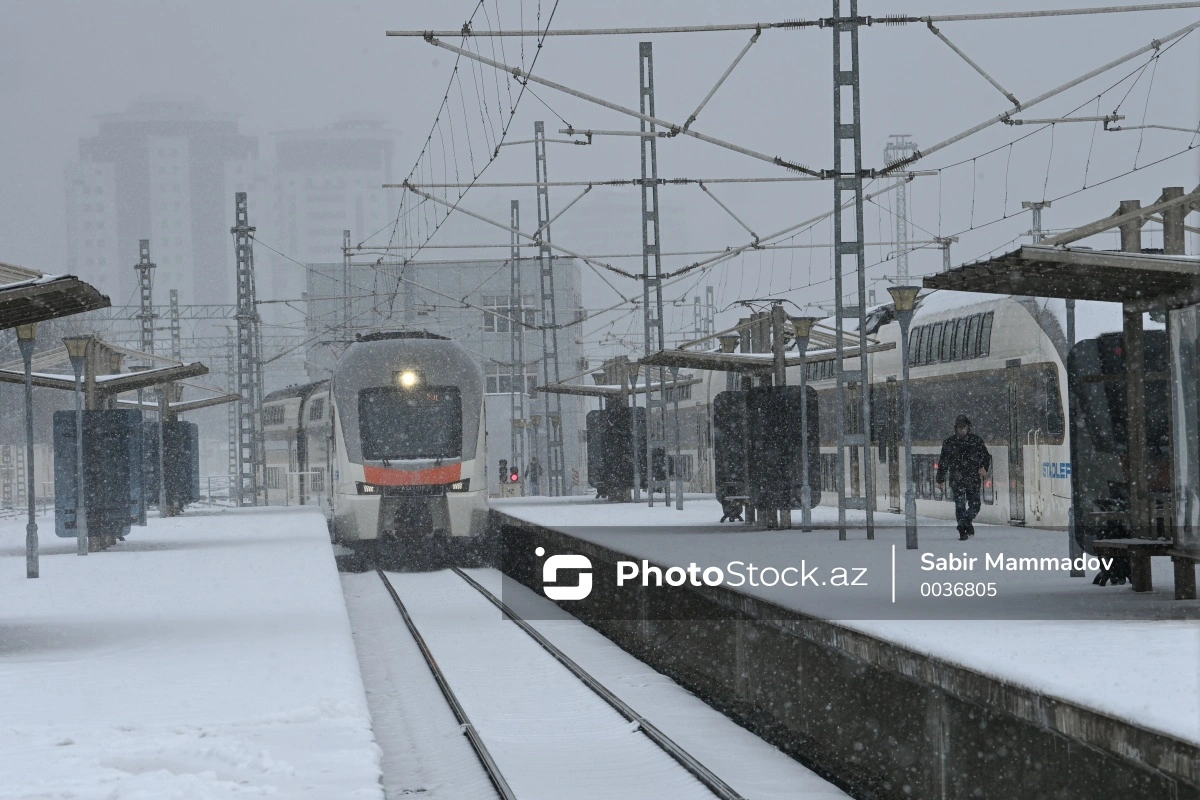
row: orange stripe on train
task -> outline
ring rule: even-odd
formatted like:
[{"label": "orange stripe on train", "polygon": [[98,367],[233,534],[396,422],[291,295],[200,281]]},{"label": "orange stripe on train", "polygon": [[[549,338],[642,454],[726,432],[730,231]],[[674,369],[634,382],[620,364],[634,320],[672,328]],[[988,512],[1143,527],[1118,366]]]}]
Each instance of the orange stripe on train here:
[{"label": "orange stripe on train", "polygon": [[461,462],[449,465],[420,470],[405,470],[368,466],[364,465],[364,475],[366,482],[377,485],[388,486],[438,485],[457,482],[461,479],[462,469]]}]

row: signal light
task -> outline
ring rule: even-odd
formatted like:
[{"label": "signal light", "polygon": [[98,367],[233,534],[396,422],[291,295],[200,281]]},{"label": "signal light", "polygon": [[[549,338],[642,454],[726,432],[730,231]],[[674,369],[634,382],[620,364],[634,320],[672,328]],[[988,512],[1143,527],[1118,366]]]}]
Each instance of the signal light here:
[{"label": "signal light", "polygon": [[510,472],[509,477],[509,482],[514,483],[519,482],[519,473],[518,469],[514,466]]},{"label": "signal light", "polygon": [[509,474],[507,459],[499,459],[499,480],[501,484],[507,483]]}]

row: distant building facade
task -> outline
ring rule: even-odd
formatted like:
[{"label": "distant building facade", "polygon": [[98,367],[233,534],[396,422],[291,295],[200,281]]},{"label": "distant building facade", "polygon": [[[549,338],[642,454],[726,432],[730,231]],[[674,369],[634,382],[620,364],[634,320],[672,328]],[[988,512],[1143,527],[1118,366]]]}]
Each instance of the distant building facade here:
[{"label": "distant building facade", "polygon": [[[350,327],[343,331],[342,263],[312,264],[308,278],[309,377],[315,380],[329,377],[336,356],[355,334],[381,330],[425,330],[452,338],[478,358],[486,377],[488,480],[496,489],[499,459],[512,461],[511,370],[510,260],[471,260],[467,261],[413,262],[406,265],[352,266],[350,273]],[[545,393],[531,396],[543,382],[542,332],[528,329],[524,334],[525,368],[524,390],[527,421],[536,415],[542,420],[535,434],[531,427],[526,453],[546,464]],[[570,493],[580,493],[586,484],[583,441],[586,409],[585,398],[561,395],[565,480]],[[556,322],[561,325],[583,319],[580,263],[570,258],[554,258]],[[581,325],[570,325],[558,331],[559,373],[562,381],[585,372]],[[538,258],[520,259],[523,314],[526,324],[541,325]]]},{"label": "distant building facade", "polygon": [[249,187],[258,153],[257,138],[239,133],[236,115],[212,112],[199,99],[144,97],[132,103],[126,111],[97,116],[97,135],[80,139],[79,160],[66,167],[68,270],[96,283],[118,303],[124,303],[135,291],[139,239],[151,239],[151,259],[158,265],[154,276],[156,300],[165,303],[169,289],[177,289],[184,303],[229,303],[233,298],[231,225],[233,192]]}]

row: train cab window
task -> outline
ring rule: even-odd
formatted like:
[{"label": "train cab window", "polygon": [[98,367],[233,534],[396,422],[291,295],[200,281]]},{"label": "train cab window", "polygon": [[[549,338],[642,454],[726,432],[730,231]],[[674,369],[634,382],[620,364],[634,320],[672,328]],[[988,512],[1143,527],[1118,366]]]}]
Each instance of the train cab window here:
[{"label": "train cab window", "polygon": [[462,401],[458,387],[437,386],[409,389],[385,386],[364,389],[359,392],[358,405],[363,457],[369,460],[436,459],[460,457],[462,452]]},{"label": "train cab window", "polygon": [[308,418],[311,421],[322,420],[324,413],[324,408],[325,402],[323,398],[311,400]]},{"label": "train cab window", "polygon": [[942,338],[945,324],[941,322],[931,325],[929,340],[925,354],[925,362],[931,363],[939,359],[940,355]]},{"label": "train cab window", "polygon": [[977,357],[986,357],[990,355],[990,343],[993,325],[994,312],[988,312],[982,317],[981,330],[979,340],[979,346],[977,353]]},{"label": "train cab window", "polygon": [[940,360],[944,362],[955,360],[954,342],[957,335],[958,320],[946,321],[940,349]]}]

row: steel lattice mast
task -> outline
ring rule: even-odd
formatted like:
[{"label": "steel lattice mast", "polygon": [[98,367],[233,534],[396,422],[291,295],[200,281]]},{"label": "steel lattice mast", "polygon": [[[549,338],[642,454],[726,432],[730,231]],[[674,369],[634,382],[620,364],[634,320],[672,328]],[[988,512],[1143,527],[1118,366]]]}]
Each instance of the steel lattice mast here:
[{"label": "steel lattice mast", "polygon": [[[665,349],[663,320],[662,282],[657,157],[657,138],[655,125],[643,117],[640,121],[640,132],[645,135],[639,137],[641,174],[640,184],[643,280],[644,348],[646,355]],[[657,382],[647,372],[646,381],[646,434],[648,505],[654,506],[654,491],[663,491],[665,504],[670,504],[670,482],[666,474],[667,422],[667,407],[664,388],[666,380],[665,368],[659,367],[656,371]],[[640,42],[639,47],[639,111],[645,116],[654,117],[653,47],[651,42]],[[658,481],[654,461],[655,454],[659,451],[663,454],[663,479]]]},{"label": "steel lattice mast", "polygon": [[148,239],[140,239],[139,244],[139,261],[137,265],[140,305],[140,310],[137,317],[140,322],[140,349],[146,353],[154,353],[154,321],[157,317],[154,311],[153,300],[153,276],[152,271],[157,267],[150,259],[150,248]]},{"label": "steel lattice mast", "polygon": [[520,241],[517,233],[520,223],[519,200],[512,200],[510,205],[511,249],[510,294],[509,298],[510,356],[511,383],[510,388],[511,433],[510,464],[518,468],[520,475],[525,475],[525,448],[524,429],[526,417],[525,400],[526,389],[524,346],[524,312],[521,280]]},{"label": "steel lattice mast", "polygon": [[[895,188],[895,222],[896,228],[895,243],[897,263],[897,281],[899,285],[907,285],[909,276],[909,249],[908,186],[907,181],[903,181]],[[919,149],[908,134],[895,134],[890,136],[884,150],[884,162],[889,165],[908,159]]]},{"label": "steel lattice mast", "polygon": [[237,324],[237,360],[238,426],[236,444],[238,466],[236,484],[233,488],[237,505],[258,504],[262,461],[262,441],[259,416],[262,399],[262,368],[260,355],[259,318],[256,305],[252,238],[255,228],[248,223],[247,194],[239,191],[235,196],[235,226],[230,230],[235,239],[237,304],[236,320]]},{"label": "steel lattice mast", "polygon": [[[543,385],[559,384],[560,374],[552,252],[549,222],[551,218],[549,204],[545,130],[543,121],[535,121],[535,165],[537,184],[537,195],[539,262],[541,306],[541,324],[543,344]],[[564,468],[561,408],[561,397],[558,393],[542,392],[546,421],[546,440],[547,462],[545,467],[549,496],[564,495]]]},{"label": "steel lattice mast", "polygon": [[180,314],[178,298],[178,290],[172,288],[169,292],[169,315],[172,358],[176,360],[182,360],[181,330],[180,321]]},{"label": "steel lattice mast", "polygon": [[[840,539],[846,539],[846,510],[865,510],[867,538],[874,539],[873,513],[875,473],[870,451],[871,414],[866,340],[864,212],[860,91],[859,29],[863,21],[858,15],[858,0],[833,0],[833,58],[834,208],[839,211],[833,215],[835,252],[834,269],[837,401],[836,405],[838,522]],[[844,325],[848,313],[858,318],[859,369],[846,369],[844,361],[845,344]],[[847,305],[842,280],[848,260],[856,272],[857,299],[855,305]],[[852,194],[853,230],[847,230],[841,211],[847,204],[846,193]],[[855,387],[858,419],[846,420],[848,396]],[[846,491],[847,450],[850,450],[851,494]],[[843,108],[843,87],[850,87],[851,109]],[[850,48],[849,69],[843,69],[843,47],[848,43]],[[844,145],[851,145],[851,153],[843,152]],[[847,5],[850,14],[842,14]],[[852,163],[844,163],[848,154]]]}]

